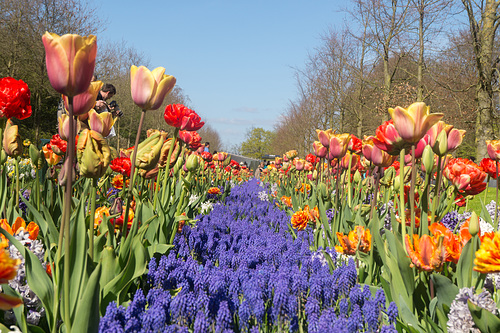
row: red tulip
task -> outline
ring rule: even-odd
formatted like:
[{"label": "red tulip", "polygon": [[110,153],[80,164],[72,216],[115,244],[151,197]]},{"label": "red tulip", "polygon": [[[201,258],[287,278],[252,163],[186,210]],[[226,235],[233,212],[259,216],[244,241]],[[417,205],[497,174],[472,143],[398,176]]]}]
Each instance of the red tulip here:
[{"label": "red tulip", "polygon": [[348,144],[348,150],[353,153],[358,154],[360,154],[362,150],[362,140],[355,136],[351,134],[351,138]]},{"label": "red tulip", "polygon": [[486,177],[486,173],[482,171],[480,167],[470,160],[460,158],[456,158],[449,161],[448,165],[445,167],[444,172],[445,177],[458,189],[461,194],[466,195],[475,195],[481,192],[485,189],[487,184],[484,181]]},{"label": "red tulip", "polygon": [[204,124],[198,114],[194,111],[181,104],[173,104],[167,106],[165,110],[164,117],[167,124],[181,130],[194,131],[201,129]]},{"label": "red tulip", "polygon": [[497,178],[496,169],[496,162],[493,160],[489,158],[486,158],[482,159],[479,165],[479,166],[482,170],[483,171],[487,173],[491,178],[495,179]]},{"label": "red tulip", "polygon": [[21,120],[30,117],[32,112],[30,101],[31,93],[26,83],[21,80],[16,80],[10,77],[6,77],[1,79],[0,80],[0,117],[4,117],[8,119],[15,117]]},{"label": "red tulip", "polygon": [[401,150],[408,147],[408,145],[402,138],[399,134],[392,120],[390,120],[385,122],[377,128],[376,132],[376,136],[373,140],[373,143],[379,148],[385,151],[391,155],[398,155]]},{"label": "red tulip", "polygon": [[189,147],[190,149],[194,150],[198,149],[201,145],[201,141],[202,139],[200,135],[195,131],[179,131],[179,139],[186,143]]},{"label": "red tulip", "polygon": [[131,167],[131,162],[130,158],[124,157],[118,157],[120,158],[116,158],[111,161],[110,168],[114,171],[119,173],[125,176],[130,177]]}]

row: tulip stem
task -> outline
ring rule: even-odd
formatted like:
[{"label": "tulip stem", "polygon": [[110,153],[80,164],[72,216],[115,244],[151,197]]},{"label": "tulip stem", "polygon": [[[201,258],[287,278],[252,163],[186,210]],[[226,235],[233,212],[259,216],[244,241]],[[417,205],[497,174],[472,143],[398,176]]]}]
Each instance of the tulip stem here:
[{"label": "tulip stem", "polygon": [[[413,144],[411,150],[412,148],[411,154],[412,152],[411,178],[410,189],[409,198],[410,202],[411,222],[411,232],[412,236],[414,234],[415,226],[415,193],[416,171],[416,167],[415,148],[415,144]],[[428,221],[424,221],[424,225],[426,222]]]},{"label": "tulip stem", "polygon": [[91,196],[91,209],[89,223],[89,251],[90,259],[93,260],[94,248],[94,223],[95,219],[96,203],[97,181],[97,179],[92,179]]},{"label": "tulip stem", "polygon": [[[164,175],[163,183],[162,188],[163,186],[162,193],[162,202],[165,202],[166,198],[165,199],[166,194],[167,182],[169,177],[170,169],[170,160],[176,144],[179,131],[177,127],[174,131],[173,138],[172,136],[172,141],[167,157]],[[155,201],[156,203],[156,198]]]},{"label": "tulip stem", "polygon": [[351,207],[352,197],[351,199],[352,194],[351,181],[351,170],[352,164],[353,154],[349,154],[349,158],[348,173],[348,206]]},{"label": "tulip stem", "polygon": [[19,156],[18,156],[14,158],[15,164],[15,180],[16,178],[15,185],[15,205],[18,209],[19,211],[19,194],[20,190],[19,181]]},{"label": "tulip stem", "polygon": [[128,218],[128,214],[131,202],[132,190],[134,185],[135,177],[135,169],[136,159],[139,141],[146,112],[143,108],[141,115],[136,136],[134,148],[131,161],[131,167],[129,187],[126,197],[126,205],[123,223],[122,232],[122,239],[125,239],[127,234]]},{"label": "tulip stem", "polygon": [[[70,297],[70,265],[71,261],[70,250],[70,218],[71,214],[72,192],[73,167],[75,148],[75,132],[73,112],[73,96],[68,96],[69,133],[69,134],[68,137],[66,157],[67,161],[64,163],[66,180],[64,196],[65,194],[63,213],[61,225],[64,235],[64,260],[63,283],[63,295],[64,313],[63,318],[66,328],[66,332],[71,332]],[[59,250],[59,256],[61,253]]]},{"label": "tulip stem", "polygon": [[371,207],[370,211],[369,220],[370,222],[372,219],[374,210],[377,202],[377,198],[379,185],[381,173],[381,171],[379,167],[374,168],[377,170],[375,174],[375,181],[374,188],[373,197],[371,201]]},{"label": "tulip stem", "polygon": [[441,164],[442,160],[441,156],[438,156],[437,171],[437,175],[435,191],[432,203],[432,208],[431,219],[430,224],[434,223],[436,213],[437,205],[439,201],[439,196],[441,181]]},{"label": "tulip stem", "polygon": [[[399,189],[400,195],[399,212],[402,230],[402,244],[405,244],[406,232],[406,223],[404,195],[404,178],[405,156],[405,151],[403,148],[400,152],[400,170],[399,168],[400,174],[400,184]],[[405,252],[407,251],[405,246]]]},{"label": "tulip stem", "polygon": [[496,186],[496,200],[495,211],[494,224],[495,232],[498,231],[498,225],[499,219],[498,221],[499,205],[499,162],[497,159],[496,164],[496,181],[497,179]]}]

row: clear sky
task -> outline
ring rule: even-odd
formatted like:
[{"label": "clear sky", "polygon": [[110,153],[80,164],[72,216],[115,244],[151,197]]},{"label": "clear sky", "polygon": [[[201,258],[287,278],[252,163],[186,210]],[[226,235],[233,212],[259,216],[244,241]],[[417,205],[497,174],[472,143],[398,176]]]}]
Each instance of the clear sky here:
[{"label": "clear sky", "polygon": [[103,0],[97,3],[103,16],[108,18],[109,24],[102,37],[108,40],[124,42],[147,55],[151,61],[151,69],[161,66],[166,68],[166,73],[177,77],[177,84],[191,100],[190,106],[208,123],[218,131],[225,146],[229,147],[243,141],[246,133],[252,126],[272,130],[277,119],[286,109],[290,100],[295,100],[298,95],[294,75],[294,68],[303,68],[309,53],[314,53],[314,48],[321,46],[321,38],[330,28],[342,26],[345,15],[341,11],[349,1],[327,0],[276,0],[260,1],[220,0],[206,1],[196,0],[160,1]]}]

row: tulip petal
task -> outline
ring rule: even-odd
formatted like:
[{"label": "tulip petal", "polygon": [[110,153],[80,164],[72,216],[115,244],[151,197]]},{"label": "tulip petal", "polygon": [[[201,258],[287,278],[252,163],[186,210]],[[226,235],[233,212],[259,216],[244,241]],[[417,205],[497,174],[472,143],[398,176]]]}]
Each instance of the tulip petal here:
[{"label": "tulip petal", "polygon": [[465,131],[456,129],[453,129],[449,132],[448,137],[448,151],[450,152],[454,150],[461,144],[463,140],[463,136],[465,135]]},{"label": "tulip petal", "polygon": [[411,116],[409,115],[407,111],[400,107],[396,107],[396,109],[390,109],[391,115],[394,121],[394,125],[400,135],[402,139],[408,142],[413,142],[415,133],[415,123]]},{"label": "tulip petal", "polygon": [[69,81],[69,68],[70,66],[66,52],[62,45],[54,39],[60,37],[56,34],[46,32],[42,38],[46,53],[46,65],[49,78],[51,84],[55,90],[62,94],[65,93],[65,89]]},{"label": "tulip petal", "polygon": [[154,102],[152,103],[151,110],[155,110],[159,108],[163,102],[164,99],[167,94],[172,90],[176,83],[176,78],[170,75],[166,76],[166,74],[163,79],[160,82],[157,88],[155,97],[154,98]]},{"label": "tulip petal", "polygon": [[6,311],[19,306],[23,303],[22,299],[17,297],[8,295],[1,293],[0,294],[0,310],[2,310]]},{"label": "tulip petal", "polygon": [[146,67],[142,66],[139,67],[133,66],[131,68],[131,93],[134,103],[143,109],[149,109],[151,101],[151,99],[154,95],[156,90],[156,82],[151,72]]}]

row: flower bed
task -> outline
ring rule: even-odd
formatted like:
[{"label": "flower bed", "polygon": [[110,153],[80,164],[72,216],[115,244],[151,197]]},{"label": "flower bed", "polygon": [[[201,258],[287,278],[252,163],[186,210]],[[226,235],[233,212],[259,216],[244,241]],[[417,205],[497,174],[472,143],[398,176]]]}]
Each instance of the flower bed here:
[{"label": "flower bed", "polygon": [[397,310],[394,303],[387,304],[383,291],[357,284],[356,268],[353,259],[346,265],[341,264],[331,273],[326,263],[327,257],[335,261],[336,255],[333,250],[326,255],[321,251],[314,253],[309,250],[310,235],[302,232],[296,240],[288,233],[289,216],[275,207],[275,202],[260,201],[258,194],[263,189],[253,180],[234,188],[223,204],[216,204],[210,214],[200,217],[195,227],[186,227],[177,235],[174,243],[175,247],[167,256],[151,260],[146,285],[138,290],[127,308],[111,303],[100,323],[100,332],[132,331],[149,332],[163,331],[168,332],[193,330],[194,332],[269,331],[284,329],[292,331],[327,332],[331,331],[346,332],[374,331],[391,332],[395,330],[392,324],[397,316]]}]

